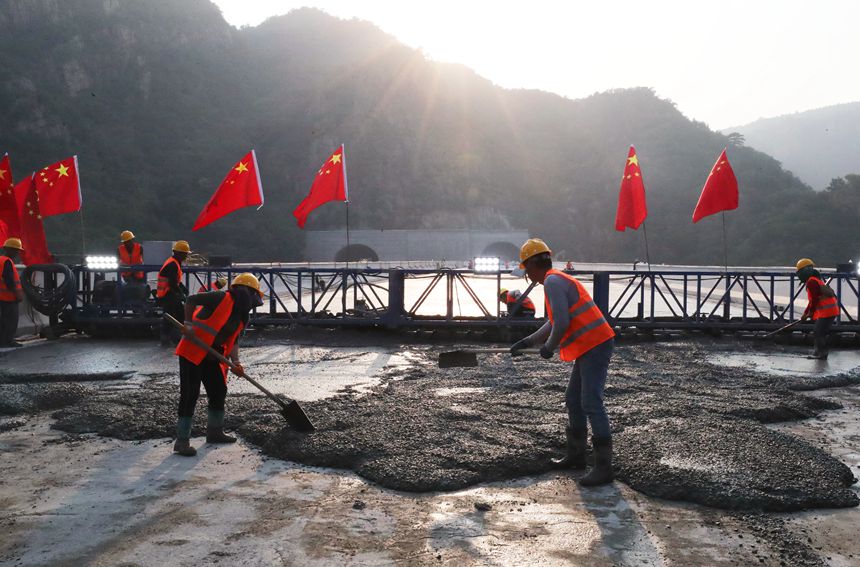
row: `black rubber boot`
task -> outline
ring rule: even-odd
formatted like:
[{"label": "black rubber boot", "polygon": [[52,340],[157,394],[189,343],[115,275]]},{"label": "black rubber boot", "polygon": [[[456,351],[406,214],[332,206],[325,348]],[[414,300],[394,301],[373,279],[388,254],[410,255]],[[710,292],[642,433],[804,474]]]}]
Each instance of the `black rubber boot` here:
[{"label": "black rubber boot", "polygon": [[606,484],[611,482],[614,478],[612,463],[612,441],[611,437],[592,437],[595,459],[595,467],[579,480],[579,484],[586,487]]},{"label": "black rubber boot", "polygon": [[174,445],[173,450],[176,453],[182,456],[196,456],[197,452],[195,448],[190,445],[190,439],[186,438],[177,438]]},{"label": "black rubber boot", "polygon": [[216,444],[227,444],[236,442],[236,438],[225,434],[223,426],[224,422],[224,411],[212,410],[208,410],[207,434],[206,439],[207,443]]},{"label": "black rubber boot", "polygon": [[190,436],[192,425],[192,417],[179,417],[177,424],[177,438],[174,445],[173,451],[182,456],[195,456],[197,453],[195,448],[190,445]]},{"label": "black rubber boot", "polygon": [[567,453],[563,458],[555,458],[551,459],[551,467],[557,469],[565,469],[582,470],[586,468],[586,458],[587,430],[578,430],[566,427]]}]

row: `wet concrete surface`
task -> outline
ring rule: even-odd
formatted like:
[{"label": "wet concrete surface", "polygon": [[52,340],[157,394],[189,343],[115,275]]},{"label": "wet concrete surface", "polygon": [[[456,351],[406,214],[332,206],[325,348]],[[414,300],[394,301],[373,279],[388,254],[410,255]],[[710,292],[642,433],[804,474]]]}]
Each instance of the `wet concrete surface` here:
[{"label": "wet concrete surface", "polygon": [[[271,402],[253,393],[228,396],[228,426],[266,455],[312,465],[353,470],[379,487],[336,473],[367,490],[388,494],[395,525],[411,512],[398,506],[404,502],[455,499],[454,512],[434,508],[428,517],[444,527],[430,534],[414,532],[399,536],[435,542],[432,552],[396,547],[397,553],[418,563],[437,561],[435,551],[452,564],[470,564],[463,558],[493,558],[505,546],[500,565],[529,563],[531,539],[555,550],[544,563],[607,564],[784,564],[789,565],[852,564],[858,548],[853,542],[838,545],[833,534],[846,533],[845,513],[856,514],[857,492],[851,485],[860,460],[856,421],[860,392],[846,388],[800,392],[822,386],[857,383],[856,366],[831,375],[780,376],[745,367],[717,365],[714,361],[741,354],[757,361],[774,355],[802,357],[806,350],[703,340],[617,346],[606,396],[615,431],[618,484],[595,491],[578,490],[574,474],[547,474],[546,459],[562,450],[565,413],[562,400],[569,364],[500,355],[483,356],[479,368],[439,370],[434,363],[439,347],[392,344],[378,349],[401,360],[394,364],[372,366],[380,356],[363,345],[330,347],[329,362],[355,368],[351,390],[302,403],[319,428],[309,436],[290,431]],[[164,439],[173,436],[177,391],[168,374],[132,358],[138,369],[133,377],[112,382],[66,382],[58,372],[56,381],[21,385],[16,366],[1,358],[0,400],[26,399],[0,423],[4,456],[21,452],[6,441],[45,425],[33,413],[54,409],[55,427],[71,435],[40,431],[31,444],[48,437],[58,444],[90,449],[102,442],[122,452],[123,442],[93,439],[88,433],[149,443],[169,467],[165,477],[174,477],[181,458],[172,456]],[[261,361],[254,369],[274,382],[282,364],[298,375],[303,363],[281,362],[285,346],[262,343],[244,353]],[[385,563],[391,556],[377,549],[365,555],[347,534],[312,561],[349,557],[359,564]],[[695,521],[636,526],[650,506],[672,511],[694,509]],[[582,512],[568,505],[570,498],[587,500],[591,494],[604,496],[592,523],[570,517]],[[353,492],[339,504],[357,514],[377,508],[374,499]],[[308,509],[290,516],[273,503],[262,514],[291,523],[293,537]],[[841,418],[846,423],[854,419],[854,429],[836,433],[823,425]],[[387,490],[454,491],[451,495],[410,496]],[[299,358],[319,359],[321,352],[293,344]],[[260,521],[242,537],[252,538],[271,533]],[[701,549],[702,538],[719,538],[720,546],[709,554]],[[205,395],[198,409],[194,435],[202,435]],[[768,513],[818,508],[810,517]],[[463,504],[458,494],[497,494]],[[689,562],[684,561],[677,541],[691,541]],[[704,504],[707,509],[655,500],[651,497]],[[819,424],[834,446],[819,442],[814,425]],[[500,489],[513,491],[511,508],[497,495]],[[515,524],[524,505],[533,516],[524,524]],[[500,525],[515,526],[527,535],[498,532]],[[582,543],[575,543],[561,526],[568,526]],[[500,521],[490,530],[485,526],[488,515]],[[522,497],[539,493],[538,507]],[[176,544],[187,555],[197,557],[185,544]],[[482,501],[491,507],[483,512],[473,506]],[[819,547],[838,558],[826,561]],[[271,478],[257,478],[262,491]],[[99,469],[114,465],[98,460]],[[621,540],[613,541],[613,524]],[[4,458],[5,468],[18,465]],[[822,510],[848,507],[849,512]],[[829,528],[823,534],[818,518]],[[211,449],[203,447],[203,461]]]}]

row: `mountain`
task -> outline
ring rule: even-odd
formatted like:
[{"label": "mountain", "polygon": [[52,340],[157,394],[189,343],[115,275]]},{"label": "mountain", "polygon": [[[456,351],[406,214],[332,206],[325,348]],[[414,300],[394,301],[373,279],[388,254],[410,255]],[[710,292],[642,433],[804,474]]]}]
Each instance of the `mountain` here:
[{"label": "mountain", "polygon": [[817,190],[823,189],[834,179],[860,170],[860,102],[853,102],[798,113],[759,120],[746,125],[723,130],[724,133],[738,132],[744,136],[745,144],[772,155],[801,179]]},{"label": "mountain", "polygon": [[[603,92],[578,101],[539,91],[501,89],[463,66],[432,62],[365,21],[337,19],[317,10],[300,9],[252,28],[233,29],[207,0],[0,0],[0,151],[9,151],[16,177],[76,152],[83,182],[85,236],[88,252],[113,251],[120,230],[131,229],[143,239],[190,239],[193,248],[249,261],[300,259],[306,233],[296,227],[291,211],[306,193],[321,161],[342,142],[347,145],[351,226],[363,228],[525,228],[547,240],[563,257],[583,261],[628,261],[645,256],[641,234],[613,230],[619,183],[629,143],[636,145],[649,197],[648,237],[653,261],[712,264],[723,262],[721,222],[717,215],[692,226],[691,215],[708,172],[729,138],[683,116],[673,104],[645,88]],[[792,263],[801,255],[826,263],[844,259],[855,242],[847,235],[835,232],[825,244],[818,236],[819,227],[842,212],[832,204],[855,198],[849,189],[834,201],[819,196],[771,157],[749,147],[729,146],[729,156],[741,184],[741,208],[726,214],[730,263]],[[232,163],[255,147],[267,200],[262,211],[243,210],[192,234],[193,221]],[[80,219],[69,215],[46,219],[52,250],[73,253],[81,251]],[[343,228],[344,206],[331,203],[313,213],[307,228]]]}]

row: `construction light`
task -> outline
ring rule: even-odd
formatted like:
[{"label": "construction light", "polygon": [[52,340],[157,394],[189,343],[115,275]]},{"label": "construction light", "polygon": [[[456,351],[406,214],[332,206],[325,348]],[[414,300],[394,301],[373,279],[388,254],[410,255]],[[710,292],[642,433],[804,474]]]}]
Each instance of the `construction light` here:
[{"label": "construction light", "polygon": [[500,258],[496,257],[476,257],[474,260],[474,272],[500,272]]},{"label": "construction light", "polygon": [[113,256],[87,256],[85,259],[86,266],[88,269],[109,271],[118,269],[119,264],[117,258]]}]

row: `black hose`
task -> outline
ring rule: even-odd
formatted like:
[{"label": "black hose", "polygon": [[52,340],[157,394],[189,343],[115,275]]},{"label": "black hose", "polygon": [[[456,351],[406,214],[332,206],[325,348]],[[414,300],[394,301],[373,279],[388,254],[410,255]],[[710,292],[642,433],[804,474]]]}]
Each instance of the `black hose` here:
[{"label": "black hose", "polygon": [[[28,300],[35,310],[44,315],[49,317],[57,315],[63,311],[73,300],[77,285],[76,279],[68,266],[61,264],[39,264],[26,267],[23,271],[21,279],[22,288]],[[33,277],[36,272],[43,272],[43,283],[56,281],[56,273],[64,276],[61,282],[51,289],[44,285],[40,286],[33,284]]]}]

